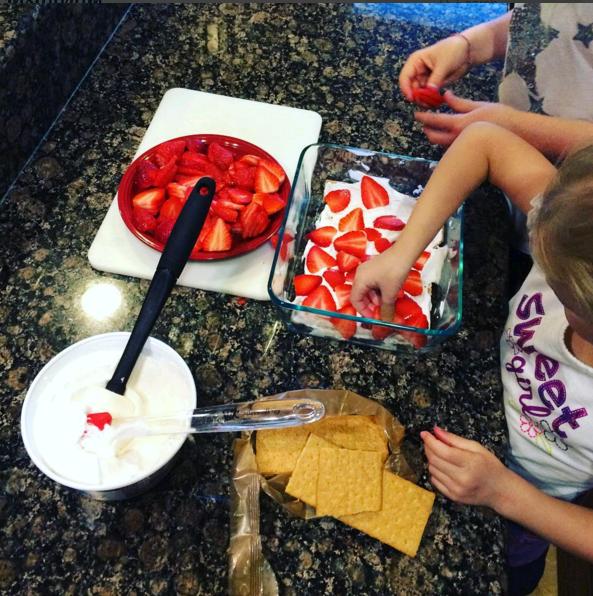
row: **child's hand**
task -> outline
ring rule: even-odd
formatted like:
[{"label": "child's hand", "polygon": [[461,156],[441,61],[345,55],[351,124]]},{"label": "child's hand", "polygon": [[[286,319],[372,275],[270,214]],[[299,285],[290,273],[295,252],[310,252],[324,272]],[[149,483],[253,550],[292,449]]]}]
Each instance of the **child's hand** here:
[{"label": "child's hand", "polygon": [[434,487],[445,496],[457,502],[474,505],[483,505],[496,509],[503,499],[505,492],[511,487],[513,473],[487,449],[478,443],[448,432],[435,426],[433,434],[424,430],[421,434],[429,464],[430,480]]},{"label": "child's hand", "polygon": [[398,291],[406,277],[407,271],[403,274],[399,273],[396,265],[397,261],[391,254],[389,249],[383,253],[375,256],[370,260],[360,265],[357,270],[350,296],[351,302],[358,312],[368,317],[372,316],[375,305],[388,304],[393,306]]}]

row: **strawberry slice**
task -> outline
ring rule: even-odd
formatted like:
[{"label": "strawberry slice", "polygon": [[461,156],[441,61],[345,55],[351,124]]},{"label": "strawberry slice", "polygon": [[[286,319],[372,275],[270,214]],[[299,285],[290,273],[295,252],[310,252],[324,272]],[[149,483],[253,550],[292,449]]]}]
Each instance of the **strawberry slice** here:
[{"label": "strawberry slice", "polygon": [[352,269],[351,271],[344,272],[344,277],[346,282],[350,282],[353,283],[356,276],[356,269]]},{"label": "strawberry slice", "polygon": [[252,202],[245,209],[241,211],[240,220],[242,227],[242,235],[243,239],[252,238],[257,236],[263,232],[267,227],[269,223],[269,218],[264,208],[257,204]]},{"label": "strawberry slice", "polygon": [[133,208],[132,220],[138,231],[143,232],[147,232],[154,231],[157,225],[157,221],[153,214],[145,209],[137,208]]},{"label": "strawberry slice", "polygon": [[334,240],[334,246],[337,252],[342,251],[362,259],[365,255],[367,240],[365,232],[360,230],[348,232]]},{"label": "strawberry slice", "polygon": [[364,206],[369,209],[385,206],[389,204],[389,197],[387,191],[374,179],[368,176],[363,176],[361,183],[361,195]]},{"label": "strawberry slice", "polygon": [[183,204],[187,199],[193,188],[174,182],[172,182],[167,185],[166,189],[167,195],[170,199],[175,199],[179,200]]},{"label": "strawberry slice", "polygon": [[215,178],[217,181],[222,178],[223,171],[213,163],[204,154],[187,151],[182,154],[178,161],[179,173],[184,173],[196,175],[206,175]]},{"label": "strawberry slice", "polygon": [[323,277],[332,288],[337,288],[335,287],[345,282],[345,277],[343,273],[338,269],[328,269],[323,273]]},{"label": "strawberry slice", "polygon": [[296,295],[308,295],[320,285],[322,281],[321,277],[317,275],[302,274],[294,276],[294,283],[295,291]]},{"label": "strawberry slice", "polygon": [[175,220],[169,218],[159,217],[155,228],[154,233],[155,238],[161,242],[161,243],[166,244],[171,234],[173,228],[175,224]]},{"label": "strawberry slice", "polygon": [[159,217],[164,218],[171,219],[175,221],[177,219],[183,208],[183,203],[175,198],[170,198],[163,203],[159,213]]},{"label": "strawberry slice", "polygon": [[280,186],[280,180],[268,169],[260,165],[257,165],[255,173],[255,188],[256,192],[269,193],[277,192]]},{"label": "strawberry slice", "polygon": [[365,228],[364,231],[366,234],[369,241],[373,242],[377,240],[382,237],[380,232],[379,232],[373,228]]},{"label": "strawberry slice", "polygon": [[177,171],[177,167],[176,163],[177,159],[174,155],[167,163],[154,173],[153,182],[154,186],[160,187],[164,187],[172,181],[173,181]]},{"label": "strawberry slice", "polygon": [[439,107],[445,103],[443,95],[446,89],[440,89],[433,87],[418,87],[412,90],[413,99],[415,103],[426,106],[432,109]]},{"label": "strawberry slice", "polygon": [[360,259],[345,252],[341,251],[337,253],[337,263],[340,270],[345,273],[352,271],[360,265],[361,261]]},{"label": "strawberry slice", "polygon": [[138,191],[142,191],[154,185],[154,177],[159,168],[147,159],[140,161],[137,168],[134,179],[135,187]]},{"label": "strawberry slice", "polygon": [[144,209],[154,215],[158,212],[165,199],[165,192],[164,188],[155,188],[151,189],[145,190],[135,195],[132,199],[133,208],[139,208]]},{"label": "strawberry slice", "polygon": [[[422,310],[418,303],[408,296],[403,297],[398,299],[395,304],[395,309],[396,315],[404,321],[408,321],[412,318],[416,318],[422,316],[423,314]],[[408,324],[407,322],[402,324]]]},{"label": "strawberry slice", "polygon": [[271,215],[280,211],[284,208],[286,204],[284,200],[276,193],[271,193],[269,194],[265,194],[263,198],[263,206],[267,213]]},{"label": "strawberry slice", "polygon": [[322,249],[317,246],[313,246],[306,257],[306,264],[307,268],[310,273],[316,273],[325,268],[336,267],[336,261],[332,256]]},{"label": "strawberry slice", "polygon": [[395,231],[399,231],[403,229],[406,224],[402,220],[395,216],[389,215],[381,216],[375,219],[373,225],[377,228],[390,230]]},{"label": "strawberry slice", "polygon": [[427,261],[431,254],[429,251],[423,251],[416,261],[413,266],[413,268],[419,271],[422,271]]},{"label": "strawberry slice", "polygon": [[222,170],[226,170],[233,163],[234,157],[232,152],[218,143],[217,142],[213,142],[209,145],[207,154],[210,161]]},{"label": "strawberry slice", "polygon": [[363,230],[365,226],[363,213],[361,208],[355,208],[346,215],[340,219],[339,224],[339,230],[343,232],[359,230]]},{"label": "strawberry slice", "polygon": [[307,234],[307,238],[315,244],[319,246],[326,247],[330,246],[337,231],[335,227],[329,226],[323,226]]},{"label": "strawberry slice", "polygon": [[302,305],[312,308],[328,311],[336,311],[336,304],[328,289],[325,286],[321,285],[311,292],[303,301]]},{"label": "strawberry slice", "polygon": [[421,276],[419,272],[415,270],[411,270],[406,279],[402,285],[403,290],[409,294],[413,296],[417,296],[422,294],[423,288],[422,283]]},{"label": "strawberry slice", "polygon": [[170,162],[173,157],[175,162],[184,151],[186,146],[185,140],[181,139],[182,140],[176,140],[166,142],[160,145],[156,151],[153,157],[158,166],[161,167]]},{"label": "strawberry slice", "polygon": [[286,178],[285,172],[281,166],[277,162],[273,161],[263,158],[261,158],[258,165],[263,166],[278,179],[280,186]]},{"label": "strawberry slice", "polygon": [[252,201],[253,195],[252,193],[244,189],[236,188],[228,188],[228,196],[230,200],[236,203],[246,205]]},{"label": "strawberry slice", "polygon": [[217,201],[220,205],[220,206],[237,211],[239,211],[243,210],[246,206],[246,205],[236,203],[228,199],[222,198],[218,198]]},{"label": "strawberry slice", "polygon": [[248,154],[246,154],[239,158],[236,163],[239,164],[244,164],[250,166],[255,166],[259,165],[260,157],[254,155]]},{"label": "strawberry slice", "polygon": [[380,254],[391,247],[393,243],[383,237],[378,238],[380,239],[375,240],[374,244],[376,249]]},{"label": "strawberry slice", "polygon": [[[355,321],[333,317],[329,320],[342,336],[346,340],[350,339],[356,332],[357,323]],[[348,304],[338,310],[337,313],[355,316],[357,314],[355,309],[352,305]]]},{"label": "strawberry slice", "polygon": [[232,239],[229,227],[221,218],[216,218],[214,224],[205,237],[203,241],[203,250],[208,252],[225,251],[230,249],[232,244]]},{"label": "strawberry slice", "polygon": [[[401,324],[421,329],[427,329],[429,325],[426,316],[423,314],[416,315],[411,317],[407,320],[404,320],[396,314],[393,321],[396,323]],[[425,346],[427,341],[427,337],[425,334],[404,330],[398,332],[399,335],[413,345],[417,349]]]},{"label": "strawberry slice", "polygon": [[334,288],[334,291],[336,295],[338,306],[342,307],[349,303],[350,303],[350,296],[352,288],[352,284],[345,283],[339,285]]},{"label": "strawberry slice", "polygon": [[325,203],[329,206],[330,210],[335,213],[339,212],[345,209],[349,204],[351,195],[349,190],[344,189],[342,190],[334,190],[329,192],[324,198]]},{"label": "strawberry slice", "polygon": [[[371,330],[372,335],[374,339],[381,341],[391,335],[395,333],[395,330],[385,326],[377,325],[372,325]],[[381,308],[378,304],[373,306],[372,319],[383,320],[381,316]]]},{"label": "strawberry slice", "polygon": [[249,191],[253,191],[255,186],[255,175],[256,169],[254,166],[250,166],[243,164],[235,163],[230,166],[228,170],[230,181],[238,187]]},{"label": "strawberry slice", "polygon": [[[288,247],[289,243],[293,240],[293,236],[285,231],[282,243],[280,249],[280,258],[282,261],[286,261],[288,254]],[[276,248],[278,244],[279,238],[279,234],[274,234],[270,240],[274,248]]]},{"label": "strawberry slice", "polygon": [[222,201],[213,201],[210,207],[210,211],[215,215],[219,217],[223,220],[228,223],[233,223],[237,221],[239,217],[239,213],[234,209],[226,207],[220,203]]}]

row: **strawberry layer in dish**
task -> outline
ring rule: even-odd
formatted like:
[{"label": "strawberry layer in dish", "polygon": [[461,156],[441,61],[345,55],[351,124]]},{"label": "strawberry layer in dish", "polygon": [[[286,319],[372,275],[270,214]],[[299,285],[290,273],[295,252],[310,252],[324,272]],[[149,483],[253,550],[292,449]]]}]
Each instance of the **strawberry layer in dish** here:
[{"label": "strawberry layer in dish", "polygon": [[[409,218],[416,203],[416,199],[398,192],[390,186],[387,179],[375,177],[356,171],[350,171],[350,177],[357,182],[327,181],[324,190],[324,207],[316,221],[314,230],[309,233],[303,256],[305,273],[294,277],[296,295],[294,303],[325,310],[360,316],[351,305],[349,295],[358,265],[386,250],[397,240]],[[429,328],[430,322],[432,285],[439,282],[448,249],[443,243],[443,233],[441,229],[418,260],[399,293],[395,304],[396,312],[393,322],[417,328]],[[323,317],[302,311],[294,311],[292,318],[293,322],[311,327],[313,334],[346,339],[353,337],[381,340],[396,343],[410,343],[422,348],[424,338],[415,334],[391,334],[388,329],[376,326],[367,328],[356,322]],[[380,319],[378,311],[374,318]]]}]

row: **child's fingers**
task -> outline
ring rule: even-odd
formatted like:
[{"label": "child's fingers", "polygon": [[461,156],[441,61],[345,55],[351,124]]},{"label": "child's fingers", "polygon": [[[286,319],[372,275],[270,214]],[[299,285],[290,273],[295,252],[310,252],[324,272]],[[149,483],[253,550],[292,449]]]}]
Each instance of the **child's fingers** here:
[{"label": "child's fingers", "polygon": [[451,496],[451,492],[447,485],[442,482],[436,478],[431,476],[430,481],[434,488],[438,490],[442,494],[449,499],[453,500]]},{"label": "child's fingers", "polygon": [[381,298],[379,294],[376,290],[370,290],[368,294],[371,303],[377,306],[380,306],[381,302]]},{"label": "child's fingers", "polygon": [[435,129],[430,128],[425,126],[423,128],[423,132],[426,136],[431,144],[444,146],[447,147],[452,144],[455,139],[457,134],[453,132],[447,132]]},{"label": "child's fingers", "polygon": [[459,466],[465,461],[465,455],[462,450],[448,445],[434,436],[430,433],[424,430],[421,434],[422,441],[423,440],[426,448],[427,446],[431,451],[442,459]]},{"label": "child's fingers", "polygon": [[437,439],[451,446],[468,451],[479,452],[485,448],[475,441],[466,439],[460,436],[445,430],[435,425],[433,431]]},{"label": "child's fingers", "polygon": [[453,478],[459,473],[460,467],[440,457],[432,451],[429,456],[428,451],[425,451],[430,465],[435,469],[439,470],[441,473]]}]

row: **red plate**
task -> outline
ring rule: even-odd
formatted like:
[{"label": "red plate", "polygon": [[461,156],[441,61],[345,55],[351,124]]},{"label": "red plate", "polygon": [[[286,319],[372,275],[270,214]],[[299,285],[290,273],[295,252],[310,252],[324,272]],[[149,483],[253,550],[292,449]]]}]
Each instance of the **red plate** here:
[{"label": "red plate", "polygon": [[[260,148],[246,141],[228,136],[212,134],[194,134],[171,139],[151,148],[134,160],[124,173],[118,189],[118,204],[121,216],[128,229],[138,238],[150,247],[162,252],[164,244],[147,232],[142,232],[135,227],[133,220],[133,213],[132,198],[137,192],[135,176],[139,164],[153,155],[162,144],[177,140],[191,140],[193,146],[197,145],[203,147],[203,154],[211,142],[216,142],[228,149],[234,154],[235,160],[248,153],[278,163],[272,156]],[[236,242],[231,250],[212,252],[202,251],[192,252],[189,259],[194,261],[209,260],[216,260],[239,256],[257,248],[267,241],[278,231],[284,216],[285,208],[270,216],[270,223],[263,233],[255,237]],[[290,184],[287,176],[277,193],[287,203],[290,192]]]}]

